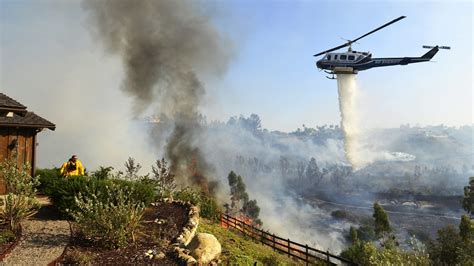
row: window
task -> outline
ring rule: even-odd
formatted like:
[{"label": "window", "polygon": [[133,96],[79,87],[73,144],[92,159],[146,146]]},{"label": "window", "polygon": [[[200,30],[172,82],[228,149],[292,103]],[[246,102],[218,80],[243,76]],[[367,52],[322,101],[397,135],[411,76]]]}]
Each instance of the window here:
[{"label": "window", "polygon": [[331,60],[331,55],[328,55],[327,58],[327,60]]},{"label": "window", "polygon": [[347,56],[345,55],[341,55],[340,58],[342,60],[346,60],[347,58]]},{"label": "window", "polygon": [[348,60],[355,60],[355,56],[353,55],[349,55],[348,58]]},{"label": "window", "polygon": [[334,60],[337,60],[338,55],[334,55]]}]

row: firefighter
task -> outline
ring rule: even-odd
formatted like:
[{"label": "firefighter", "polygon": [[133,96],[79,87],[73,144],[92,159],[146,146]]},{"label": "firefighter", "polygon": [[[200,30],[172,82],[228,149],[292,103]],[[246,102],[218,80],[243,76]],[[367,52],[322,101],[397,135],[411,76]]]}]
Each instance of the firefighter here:
[{"label": "firefighter", "polygon": [[84,175],[84,168],[81,162],[77,159],[77,155],[72,155],[72,156],[68,161],[63,164],[60,170],[61,175],[66,177],[69,176]]}]

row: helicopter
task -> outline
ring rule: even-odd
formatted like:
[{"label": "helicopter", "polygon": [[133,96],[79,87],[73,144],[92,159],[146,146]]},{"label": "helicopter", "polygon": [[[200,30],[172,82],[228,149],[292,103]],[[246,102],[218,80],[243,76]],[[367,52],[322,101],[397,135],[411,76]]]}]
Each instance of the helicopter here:
[{"label": "helicopter", "polygon": [[[420,57],[408,57],[386,58],[372,58],[372,54],[368,52],[360,52],[352,50],[352,44],[369,35],[405,18],[407,16],[401,16],[393,20],[353,40],[349,40],[345,43],[336,47],[327,50],[313,55],[316,57],[325,54],[324,57],[316,62],[316,66],[321,70],[323,70],[328,74],[332,75],[332,77],[325,76],[329,79],[337,79],[333,75],[342,74],[356,74],[361,71],[376,67],[381,67],[397,65],[404,65],[430,61],[439,50],[440,49],[451,49],[447,46],[429,46],[425,45],[421,46],[430,50]],[[341,53],[331,53],[344,47],[348,47],[347,52]]]}]

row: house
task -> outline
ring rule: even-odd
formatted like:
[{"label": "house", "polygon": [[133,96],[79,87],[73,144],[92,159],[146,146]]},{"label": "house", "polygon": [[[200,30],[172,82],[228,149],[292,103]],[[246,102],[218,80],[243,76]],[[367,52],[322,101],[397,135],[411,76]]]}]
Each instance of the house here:
[{"label": "house", "polygon": [[[52,130],[56,129],[54,124],[30,111],[27,111],[27,107],[4,94],[0,92],[0,161],[2,161],[6,158],[11,158],[16,148],[19,166],[25,163],[31,164],[31,173],[33,176],[34,173],[36,157],[36,134],[45,128]],[[6,186],[2,177],[0,175],[0,195],[6,194]]]}]

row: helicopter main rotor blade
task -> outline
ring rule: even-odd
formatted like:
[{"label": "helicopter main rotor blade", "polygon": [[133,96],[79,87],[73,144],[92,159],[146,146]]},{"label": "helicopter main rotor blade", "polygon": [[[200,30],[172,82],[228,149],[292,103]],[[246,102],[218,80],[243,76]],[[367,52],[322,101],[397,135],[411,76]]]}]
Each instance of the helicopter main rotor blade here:
[{"label": "helicopter main rotor blade", "polygon": [[356,41],[361,39],[377,31],[394,23],[402,19],[406,18],[406,16],[401,16],[397,18],[375,29],[353,40],[348,41],[351,43],[356,42]]},{"label": "helicopter main rotor blade", "polygon": [[337,50],[341,48],[345,47],[349,45],[349,43],[345,43],[345,44],[335,47],[319,53],[314,55],[315,56],[319,56],[326,53]]},{"label": "helicopter main rotor blade", "polygon": [[375,29],[353,40],[349,40],[344,44],[338,46],[324,51],[316,54],[313,56],[319,56],[324,54],[330,52],[340,49],[344,47],[349,46],[353,43],[377,31],[394,23],[402,19],[406,18],[406,16],[401,16],[397,18]]}]

